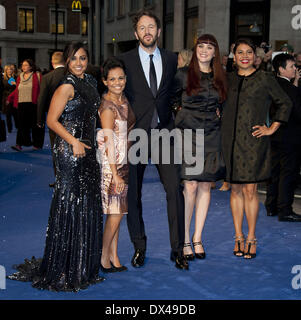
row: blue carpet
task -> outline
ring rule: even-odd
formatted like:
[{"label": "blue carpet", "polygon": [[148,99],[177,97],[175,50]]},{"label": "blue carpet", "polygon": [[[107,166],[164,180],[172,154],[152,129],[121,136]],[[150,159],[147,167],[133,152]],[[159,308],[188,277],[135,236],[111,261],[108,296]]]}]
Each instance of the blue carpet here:
[{"label": "blue carpet", "polygon": [[[144,217],[148,239],[146,265],[140,269],[133,268],[130,264],[133,248],[129,238],[125,218],[122,222],[120,236],[119,254],[121,260],[128,268],[128,272],[106,275],[106,281],[88,288],[78,293],[55,293],[33,289],[30,284],[10,280],[6,280],[6,289],[0,291],[0,300],[149,300],[239,300],[292,299],[296,300],[301,298],[301,289],[293,289],[292,284],[292,269],[294,265],[301,265],[301,252],[300,247],[301,239],[300,224],[294,223],[278,222],[276,217],[267,217],[261,203],[257,229],[258,247],[256,259],[250,261],[235,257],[232,252],[234,243],[233,238],[233,226],[229,203],[229,192],[212,191],[212,200],[203,235],[203,240],[207,255],[205,260],[190,262],[190,271],[179,271],[169,259],[169,238],[165,195],[155,167],[150,165],[146,170],[143,191]],[[32,256],[41,257],[43,253],[45,237],[52,191],[47,185],[54,181],[48,135],[46,131],[45,149],[36,152],[27,147],[20,154],[9,148],[15,143],[16,131],[8,135],[8,141],[0,144],[0,265],[4,266],[7,274],[14,272],[12,266]]]}]

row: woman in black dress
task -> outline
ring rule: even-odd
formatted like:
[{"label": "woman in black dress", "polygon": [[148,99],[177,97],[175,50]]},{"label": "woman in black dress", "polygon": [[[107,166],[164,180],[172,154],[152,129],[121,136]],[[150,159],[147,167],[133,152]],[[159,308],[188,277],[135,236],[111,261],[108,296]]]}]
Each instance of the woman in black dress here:
[{"label": "woman in black dress", "polygon": [[[222,117],[222,142],[223,154],[226,165],[226,181],[231,183],[231,197],[230,201],[235,230],[235,242],[234,255],[243,256],[247,259],[256,258],[256,241],[255,231],[259,208],[259,202],[257,192],[257,183],[266,180],[270,177],[270,141],[268,136],[273,134],[279,127],[282,122],[287,122],[290,114],[291,102],[281,88],[272,74],[254,67],[255,47],[249,39],[241,39],[236,42],[234,49],[234,58],[237,70],[229,75],[228,84],[228,94]],[[272,99],[275,105],[276,114],[273,122],[269,128],[266,124]],[[245,244],[242,229],[244,210],[248,224],[248,235]]]},{"label": "woman in black dress", "polygon": [[[190,165],[185,159],[185,152],[183,152],[183,162],[181,170],[181,177],[184,182],[185,216],[185,233],[184,254],[186,258],[190,260],[194,259],[190,241],[190,227],[193,211],[195,206],[195,229],[192,241],[195,251],[195,257],[201,259],[205,259],[205,253],[202,242],[202,233],[206,218],[210,202],[210,195],[211,183],[224,178],[225,168],[221,153],[220,121],[219,114],[221,107],[221,103],[226,99],[226,93],[225,76],[221,66],[219,48],[217,41],[213,35],[205,34],[198,38],[189,67],[178,69],[176,76],[176,96],[180,98],[180,103],[181,109],[178,113],[176,119],[176,127],[182,130],[182,138],[185,133],[185,129],[192,129],[192,145],[193,155],[196,155],[198,140],[196,133],[196,129],[204,129],[204,170],[189,174],[189,170],[197,164]],[[184,150],[186,149],[184,141]]]},{"label": "woman in black dress", "polygon": [[47,125],[57,134],[53,153],[57,170],[55,187],[51,206],[46,238],[46,245],[42,261],[33,259],[18,267],[18,272],[8,278],[17,280],[32,281],[32,287],[57,291],[77,291],[85,288],[89,285],[103,280],[98,274],[100,266],[102,243],[102,221],[100,179],[100,169],[96,159],[95,130],[96,117],[100,102],[96,81],[92,76],[85,74],[88,62],[88,52],[81,43],[73,43],[65,48],[64,57],[68,69],[68,73],[54,94],[51,103],[47,119]]}]

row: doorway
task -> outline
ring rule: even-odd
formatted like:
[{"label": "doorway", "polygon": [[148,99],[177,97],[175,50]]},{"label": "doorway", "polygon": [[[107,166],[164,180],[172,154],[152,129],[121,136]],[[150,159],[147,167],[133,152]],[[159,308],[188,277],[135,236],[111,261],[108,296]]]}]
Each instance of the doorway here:
[{"label": "doorway", "polygon": [[35,63],[35,49],[23,48],[18,48],[18,66],[20,66],[22,62],[26,59],[30,59],[34,61]]},{"label": "doorway", "polygon": [[262,41],[269,43],[269,34],[270,12],[270,0],[231,0],[230,17],[230,41],[229,46],[236,41],[239,37],[246,37],[251,39],[255,44],[259,46]]}]

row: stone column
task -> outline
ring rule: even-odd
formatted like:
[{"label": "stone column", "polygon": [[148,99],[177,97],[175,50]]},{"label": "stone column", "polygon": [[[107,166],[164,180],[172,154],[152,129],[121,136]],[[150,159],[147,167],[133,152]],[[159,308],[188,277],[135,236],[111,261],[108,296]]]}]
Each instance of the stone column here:
[{"label": "stone column", "polygon": [[94,13],[92,9],[93,8],[92,4],[93,0],[88,0],[89,13],[88,18],[88,47],[90,54],[91,63],[94,63],[95,54],[93,44],[93,25]]},{"label": "stone column", "polygon": [[205,33],[206,25],[206,0],[199,0],[198,15],[198,26],[197,35],[198,37],[204,33]]},{"label": "stone column", "polygon": [[18,55],[17,48],[12,46],[10,48],[9,44],[4,42],[2,46],[2,43],[0,43],[0,45],[2,48],[2,53],[1,51],[2,57],[2,67],[3,67],[7,64],[13,64],[18,65]]},{"label": "stone column", "polygon": [[174,0],[174,31],[173,52],[177,52],[181,51],[184,47],[184,23],[185,5],[185,1],[183,0]]},{"label": "stone column", "polygon": [[96,0],[95,3],[95,14],[96,18],[94,22],[95,34],[94,42],[95,50],[95,63],[96,65],[100,65],[101,51],[101,41],[103,41],[103,39],[101,39],[101,6],[100,1]]}]

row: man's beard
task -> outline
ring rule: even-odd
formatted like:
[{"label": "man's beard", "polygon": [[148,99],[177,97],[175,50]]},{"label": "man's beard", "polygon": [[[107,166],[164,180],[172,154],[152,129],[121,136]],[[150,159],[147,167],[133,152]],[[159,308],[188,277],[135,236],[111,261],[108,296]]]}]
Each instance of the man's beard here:
[{"label": "man's beard", "polygon": [[[158,34],[157,34],[153,37],[153,41],[149,42],[145,42],[143,38],[138,37],[141,44],[146,48],[151,48],[155,46],[158,39]],[[145,36],[147,36],[146,34]],[[150,36],[152,36],[151,34]]]}]

